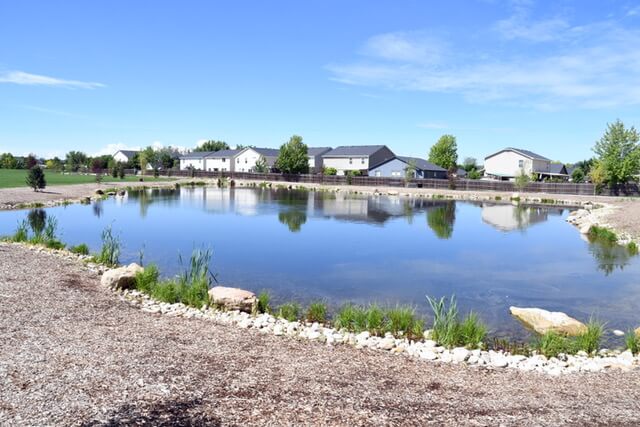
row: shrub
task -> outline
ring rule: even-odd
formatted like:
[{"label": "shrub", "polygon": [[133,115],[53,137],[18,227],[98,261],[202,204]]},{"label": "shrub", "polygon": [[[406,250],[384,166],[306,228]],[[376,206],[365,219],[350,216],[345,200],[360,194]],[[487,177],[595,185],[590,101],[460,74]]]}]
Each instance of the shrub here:
[{"label": "shrub", "polygon": [[307,310],[306,317],[307,322],[315,322],[322,323],[326,322],[327,318],[327,305],[324,303],[319,301],[311,303]]},{"label": "shrub", "polygon": [[35,191],[46,188],[46,181],[44,172],[39,166],[35,166],[28,170],[26,180],[26,184]]},{"label": "shrub", "polygon": [[269,293],[267,291],[263,291],[258,294],[257,299],[257,311],[260,313],[271,313],[272,310],[270,304],[271,297]]},{"label": "shrub", "polygon": [[401,332],[406,334],[410,333],[415,321],[415,309],[411,307],[405,307],[398,306],[387,310],[386,314],[388,321],[388,331],[395,335],[401,333]]},{"label": "shrub", "polygon": [[151,294],[154,288],[158,283],[159,272],[157,266],[153,264],[150,264],[141,272],[136,273],[136,289],[137,289],[148,294]]},{"label": "shrub", "polygon": [[629,330],[625,336],[625,345],[626,349],[630,350],[634,355],[638,354],[640,351],[640,337],[637,336],[634,330]]},{"label": "shrub", "polygon": [[474,348],[480,347],[485,339],[487,332],[487,327],[483,324],[475,313],[470,312],[461,323],[459,322],[457,304],[454,296],[451,296],[448,303],[444,297],[439,300],[427,296],[428,302],[432,310],[434,317],[432,336],[435,341],[446,347],[463,346]]},{"label": "shrub", "polygon": [[278,312],[278,316],[286,320],[291,321],[295,321],[299,319],[300,315],[300,307],[297,303],[290,302],[280,306]]},{"label": "shrub", "polygon": [[336,175],[337,173],[337,169],[332,167],[324,167],[323,170],[323,174],[326,175]]},{"label": "shrub", "polygon": [[101,250],[97,258],[98,262],[110,266],[114,266],[118,265],[120,252],[120,246],[121,246],[119,238],[113,235],[112,228],[110,225],[103,230],[101,237],[102,241],[102,245]]},{"label": "shrub", "polygon": [[600,341],[604,331],[604,324],[594,319],[590,319],[587,325],[587,330],[575,338],[575,350],[578,351],[582,350],[590,354],[595,353],[599,349]]}]

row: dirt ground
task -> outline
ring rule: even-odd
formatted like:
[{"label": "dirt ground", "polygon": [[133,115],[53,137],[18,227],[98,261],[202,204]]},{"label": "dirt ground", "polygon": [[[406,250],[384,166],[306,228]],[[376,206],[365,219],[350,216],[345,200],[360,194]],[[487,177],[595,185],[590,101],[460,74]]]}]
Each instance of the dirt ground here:
[{"label": "dirt ground", "polygon": [[76,262],[11,244],[0,245],[0,425],[378,425],[637,425],[640,414],[640,371],[569,375],[557,378],[534,373],[475,368],[464,365],[438,364],[380,352],[359,350],[345,346],[334,347],[220,325],[204,320],[191,320],[146,313],[132,307],[99,285],[98,277]]}]

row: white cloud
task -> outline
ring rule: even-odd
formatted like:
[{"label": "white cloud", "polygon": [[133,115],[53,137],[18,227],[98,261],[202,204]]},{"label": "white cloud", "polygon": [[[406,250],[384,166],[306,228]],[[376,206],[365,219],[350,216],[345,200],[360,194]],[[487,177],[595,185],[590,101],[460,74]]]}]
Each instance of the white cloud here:
[{"label": "white cloud", "polygon": [[435,64],[441,61],[445,50],[442,42],[427,36],[423,33],[417,32],[398,32],[377,35],[372,37],[366,42],[362,52],[365,55],[393,61],[399,61],[412,62],[424,64]]},{"label": "white cloud", "polygon": [[555,40],[566,30],[569,28],[569,24],[564,20],[560,18],[556,18],[534,22],[529,22],[521,16],[515,15],[505,20],[502,20],[497,23],[496,28],[504,38],[511,40],[516,39],[522,39],[534,42],[547,42]]},{"label": "white cloud", "polygon": [[0,73],[0,83],[9,83],[21,85],[31,85],[50,86],[77,89],[93,89],[106,86],[101,83],[72,80],[68,80],[46,76],[27,73],[20,71],[7,71],[9,72]]},{"label": "white cloud", "polygon": [[[367,56],[345,64],[334,64],[327,66],[333,80],[346,84],[435,93],[455,93],[472,102],[499,102],[551,110],[569,107],[598,108],[640,104],[640,38],[640,30],[624,28],[611,22],[599,23],[566,29],[553,44],[553,49],[535,50],[523,49],[517,40],[510,41],[512,49],[503,49],[497,52],[489,48],[469,50],[465,49],[464,42],[439,55],[441,62],[436,65],[413,59],[411,53],[422,59],[424,52],[433,50],[434,39],[415,38],[405,33],[393,33],[393,43],[403,47],[400,51],[379,49],[378,55],[370,48],[365,49]],[[373,40],[387,40],[387,37],[373,36]],[[364,46],[372,46],[370,38]],[[424,50],[421,43],[428,43]]]},{"label": "white cloud", "polygon": [[433,129],[431,130],[447,129],[449,126],[443,123],[428,122],[426,123],[419,123],[417,126],[424,129]]}]

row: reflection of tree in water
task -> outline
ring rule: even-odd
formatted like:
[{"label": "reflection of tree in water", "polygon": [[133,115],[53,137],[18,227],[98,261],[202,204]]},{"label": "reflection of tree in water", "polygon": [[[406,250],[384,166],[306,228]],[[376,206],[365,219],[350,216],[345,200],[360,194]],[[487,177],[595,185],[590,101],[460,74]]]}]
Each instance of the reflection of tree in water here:
[{"label": "reflection of tree in water", "polygon": [[413,223],[414,211],[415,202],[413,201],[405,200],[403,204],[403,213],[407,220],[407,222],[410,226]]},{"label": "reflection of tree in water", "polygon": [[455,215],[456,207],[455,202],[451,201],[449,202],[445,202],[443,205],[427,210],[427,223],[428,225],[439,239],[448,239],[452,236],[455,219]]},{"label": "reflection of tree in water", "polygon": [[31,228],[34,234],[38,235],[42,234],[45,226],[47,214],[43,209],[32,209],[28,214],[28,221]]},{"label": "reflection of tree in water", "polygon": [[306,223],[307,217],[306,213],[304,211],[294,210],[289,210],[287,211],[279,212],[278,216],[280,223],[287,225],[291,232],[298,232],[301,230],[301,226]]},{"label": "reflection of tree in water", "polygon": [[623,270],[625,266],[627,266],[632,255],[629,251],[627,247],[596,239],[590,237],[589,240],[590,241],[589,250],[596,261],[598,270],[602,271],[607,276],[617,269]]},{"label": "reflection of tree in water", "polygon": [[97,201],[93,203],[92,208],[94,215],[99,218],[100,217],[102,216],[103,210],[102,202],[101,201]]},{"label": "reflection of tree in water", "polygon": [[129,200],[135,200],[138,202],[140,210],[140,216],[145,219],[149,206],[153,201],[154,194],[150,194],[147,190],[143,189],[139,191],[129,191],[128,196]]}]

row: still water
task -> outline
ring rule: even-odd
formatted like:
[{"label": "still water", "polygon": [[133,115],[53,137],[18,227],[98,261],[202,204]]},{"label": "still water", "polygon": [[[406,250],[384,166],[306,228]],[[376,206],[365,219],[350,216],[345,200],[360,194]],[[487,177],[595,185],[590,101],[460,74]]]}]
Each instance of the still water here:
[{"label": "still water", "polygon": [[[137,261],[142,250],[144,263],[157,263],[163,275],[170,276],[179,271],[178,253],[188,257],[193,248],[209,247],[213,252],[212,269],[224,285],[255,290],[269,289],[276,303],[292,299],[302,303],[321,298],[334,307],[348,301],[359,303],[412,304],[421,314],[429,314],[425,296],[456,295],[461,311],[474,310],[490,325],[492,333],[525,336],[520,325],[508,315],[508,306],[532,306],[562,311],[585,321],[592,315],[608,322],[608,328],[628,329],[640,324],[640,258],[630,256],[625,249],[587,242],[574,227],[564,221],[570,209],[492,203],[460,202],[391,196],[369,196],[338,193],[242,188],[184,188],[173,190],[145,190],[87,205],[72,205],[45,209],[57,218],[62,241],[70,245],[87,243],[94,252],[101,248],[100,232],[110,224],[123,242],[122,263]],[[0,212],[0,235],[11,234],[29,211]]]}]

